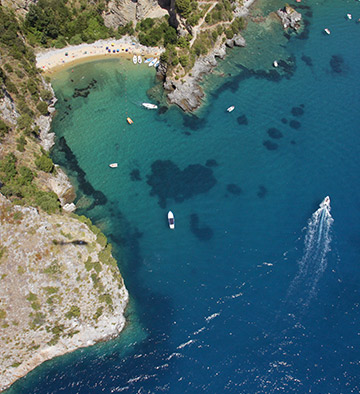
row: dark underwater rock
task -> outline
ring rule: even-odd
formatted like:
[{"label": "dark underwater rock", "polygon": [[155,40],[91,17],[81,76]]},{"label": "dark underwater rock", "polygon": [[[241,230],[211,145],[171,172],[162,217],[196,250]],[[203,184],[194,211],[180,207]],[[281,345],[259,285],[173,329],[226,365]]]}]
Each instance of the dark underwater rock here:
[{"label": "dark underwater rock", "polygon": [[344,72],[343,71],[343,69],[344,61],[341,55],[333,55],[331,58],[330,62],[330,66],[333,72],[338,73]]},{"label": "dark underwater rock", "polygon": [[291,120],[289,124],[290,127],[294,129],[299,129],[301,127],[301,123],[299,121],[295,120]]},{"label": "dark underwater rock", "polygon": [[132,181],[141,181],[140,170],[138,169],[133,169],[130,173],[130,177]]},{"label": "dark underwater rock", "polygon": [[274,139],[279,139],[283,137],[283,135],[280,130],[279,130],[276,128],[271,128],[267,130],[267,132],[269,136],[270,137]]},{"label": "dark underwater rock", "polygon": [[302,107],[293,107],[291,110],[292,115],[295,116],[302,116],[304,113],[304,111]]},{"label": "dark underwater rock", "polygon": [[246,116],[247,115],[242,115],[238,117],[237,120],[238,124],[241,125],[248,125],[248,120]]},{"label": "dark underwater rock", "polygon": [[234,184],[229,184],[226,186],[226,190],[230,193],[236,195],[240,195],[242,192],[242,190],[238,185]]},{"label": "dark underwater rock", "polygon": [[278,149],[278,144],[275,143],[269,140],[265,140],[264,142],[263,140],[263,145],[269,150],[273,151]]},{"label": "dark underwater rock", "polygon": [[205,165],[208,167],[217,167],[218,165],[217,161],[214,159],[209,159],[207,160]]},{"label": "dark underwater rock", "polygon": [[257,195],[259,198],[263,198],[265,197],[267,193],[267,189],[264,187],[266,186],[260,185],[258,190]]},{"label": "dark underwater rock", "polygon": [[147,182],[151,187],[150,195],[154,195],[158,196],[159,204],[162,208],[165,208],[168,199],[172,199],[177,202],[181,202],[198,194],[207,193],[217,182],[211,169],[200,164],[192,164],[188,166],[183,170],[180,170],[176,164],[169,160],[157,160],[151,164],[151,174],[147,176]]},{"label": "dark underwater rock", "polygon": [[204,225],[200,227],[199,224],[199,218],[197,214],[191,214],[190,219],[190,228],[192,232],[198,239],[202,241],[206,241],[210,240],[213,236],[213,230],[208,226]]}]

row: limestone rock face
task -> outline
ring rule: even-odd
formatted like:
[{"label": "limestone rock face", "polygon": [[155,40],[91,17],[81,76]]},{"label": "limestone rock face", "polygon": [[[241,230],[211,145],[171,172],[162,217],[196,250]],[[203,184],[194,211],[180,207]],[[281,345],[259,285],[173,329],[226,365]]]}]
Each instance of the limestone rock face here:
[{"label": "limestone rock face", "polygon": [[[47,151],[54,145],[55,133],[50,132],[51,126],[51,122],[52,118],[48,115],[46,116],[40,115],[35,121],[36,125],[40,127],[39,128],[41,143],[42,147]],[[48,110],[51,115],[55,112],[55,104],[57,100],[51,84],[47,84],[44,79],[42,81],[44,88],[51,91],[53,97],[48,103]]]},{"label": "limestone rock face", "polygon": [[107,27],[110,27],[115,29],[126,24],[131,21],[133,21],[135,26],[137,21],[149,17],[160,17],[167,14],[167,10],[160,7],[158,0],[139,0],[135,1],[131,0],[110,0],[108,4],[106,9],[103,14],[104,22]]},{"label": "limestone rock face", "polygon": [[0,101],[0,116],[3,120],[12,125],[16,125],[17,121],[17,119],[20,115],[17,113],[15,105],[13,101],[10,96],[5,92],[4,96]]},{"label": "limestone rock face", "polygon": [[13,8],[15,11],[23,15],[24,16],[27,12],[29,10],[29,6],[32,4],[36,4],[37,0],[2,0],[3,5]]},{"label": "limestone rock face", "polygon": [[302,15],[289,6],[285,6],[283,9],[278,9],[277,14],[280,18],[283,25],[284,29],[291,28],[297,31],[300,27],[300,22],[302,18]]},{"label": "limestone rock face", "polygon": [[49,215],[34,208],[13,205],[0,193],[0,275],[1,279],[0,294],[1,351],[0,356],[0,392],[46,360],[118,335],[125,325],[124,310],[128,300],[128,294],[119,270],[104,236],[100,237],[91,225],[66,215],[53,214]]},{"label": "limestone rock face", "polygon": [[205,96],[199,84],[203,75],[210,72],[217,64],[216,57],[224,58],[226,54],[225,45],[220,46],[222,47],[216,49],[210,54],[197,59],[192,70],[192,75],[187,75],[185,82],[169,80],[166,81],[164,85],[165,89],[170,91],[168,98],[170,102],[177,105],[185,111],[192,111],[200,106],[202,98]]},{"label": "limestone rock face", "polygon": [[54,191],[58,195],[61,205],[64,207],[73,201],[76,197],[74,189],[67,176],[60,167],[56,165],[56,176],[52,175],[49,179],[47,184],[50,190]]}]

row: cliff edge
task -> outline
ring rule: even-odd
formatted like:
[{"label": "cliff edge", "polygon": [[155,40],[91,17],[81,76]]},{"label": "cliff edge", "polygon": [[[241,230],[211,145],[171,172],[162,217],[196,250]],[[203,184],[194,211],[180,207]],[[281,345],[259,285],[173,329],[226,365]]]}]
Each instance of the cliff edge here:
[{"label": "cliff edge", "polygon": [[85,218],[59,214],[50,215],[34,208],[15,205],[0,194],[0,345],[2,349],[0,356],[0,392],[43,362],[52,358],[115,336],[122,330],[125,324],[124,312],[128,299],[128,294],[115,260],[111,255],[111,248],[103,234]]}]

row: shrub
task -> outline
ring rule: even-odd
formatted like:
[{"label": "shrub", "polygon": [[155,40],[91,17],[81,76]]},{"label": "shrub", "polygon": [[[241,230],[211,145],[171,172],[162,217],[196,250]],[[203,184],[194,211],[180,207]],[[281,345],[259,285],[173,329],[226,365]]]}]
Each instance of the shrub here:
[{"label": "shrub", "polygon": [[54,168],[54,165],[52,159],[45,154],[42,154],[42,156],[36,158],[35,163],[38,169],[48,173],[52,172]]},{"label": "shrub", "polygon": [[1,118],[0,121],[0,137],[5,135],[8,131],[9,130],[9,126],[7,126],[7,125]]},{"label": "shrub", "polygon": [[189,63],[189,57],[186,55],[181,55],[179,59],[180,62],[183,67],[186,67]]},{"label": "shrub", "polygon": [[25,135],[22,135],[16,140],[17,144],[17,150],[21,152],[22,152],[26,149],[24,148],[27,142],[24,136]]},{"label": "shrub", "polygon": [[17,125],[19,128],[20,129],[24,129],[31,126],[33,122],[33,120],[30,116],[29,114],[22,114],[17,120]]},{"label": "shrub", "polygon": [[181,16],[187,17],[191,11],[190,0],[175,0],[175,5],[176,9]]},{"label": "shrub", "polygon": [[46,102],[42,101],[41,100],[37,106],[37,108],[40,113],[40,114],[45,116],[48,115],[48,106]]},{"label": "shrub", "polygon": [[40,95],[43,100],[47,101],[51,100],[53,96],[50,90],[44,89],[40,91]]},{"label": "shrub", "polygon": [[7,91],[10,93],[18,94],[18,91],[14,83],[7,78],[5,83]]},{"label": "shrub", "polygon": [[11,65],[7,63],[4,65],[5,70],[10,73],[13,72],[13,69]]},{"label": "shrub", "polygon": [[35,202],[41,209],[48,213],[54,213],[60,210],[60,204],[58,200],[58,196],[53,192],[44,192],[39,190],[36,195]]},{"label": "shrub", "polygon": [[78,306],[73,305],[70,309],[65,315],[65,316],[67,319],[78,318],[80,315],[80,308]]}]

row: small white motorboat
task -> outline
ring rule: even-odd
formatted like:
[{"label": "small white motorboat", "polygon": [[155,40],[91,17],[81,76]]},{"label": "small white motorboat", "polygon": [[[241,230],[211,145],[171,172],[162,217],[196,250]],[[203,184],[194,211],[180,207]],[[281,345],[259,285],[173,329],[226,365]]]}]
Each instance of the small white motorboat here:
[{"label": "small white motorboat", "polygon": [[113,168],[117,168],[118,167],[118,163],[112,163],[108,165],[110,166],[109,167]]},{"label": "small white motorboat", "polygon": [[352,16],[349,12],[347,15],[347,19],[351,20],[352,18]]},{"label": "small white motorboat", "polygon": [[320,206],[327,206],[325,207],[330,208],[330,197],[328,196],[326,196],[322,203],[321,202]]},{"label": "small white motorboat", "polygon": [[133,58],[133,63],[136,64],[137,64],[138,59],[136,55],[134,55]]},{"label": "small white motorboat", "polygon": [[151,67],[155,65],[158,60],[156,57],[155,59],[154,59],[149,63],[149,67]]},{"label": "small white motorboat", "polygon": [[142,58],[139,54],[137,57],[137,60],[140,65],[142,62]]},{"label": "small white motorboat", "polygon": [[325,28],[324,31],[326,34],[330,35],[331,33],[329,29],[327,28]]},{"label": "small white motorboat", "polygon": [[157,109],[158,107],[157,105],[149,103],[142,103],[142,107],[143,106],[148,109]]},{"label": "small white motorboat", "polygon": [[174,216],[172,212],[173,211],[169,211],[168,214],[168,221],[169,227],[170,229],[174,229],[175,227],[175,221]]},{"label": "small white motorboat", "polygon": [[274,59],[273,65],[276,69],[278,66],[278,62],[275,60]]},{"label": "small white motorboat", "polygon": [[148,58],[144,60],[144,63],[149,63],[153,60],[152,56],[151,58]]},{"label": "small white motorboat", "polygon": [[227,108],[227,112],[232,112],[235,108],[235,106],[231,106]]},{"label": "small white motorboat", "polygon": [[160,62],[160,60],[158,60],[154,65],[155,69],[156,68],[159,66]]}]

